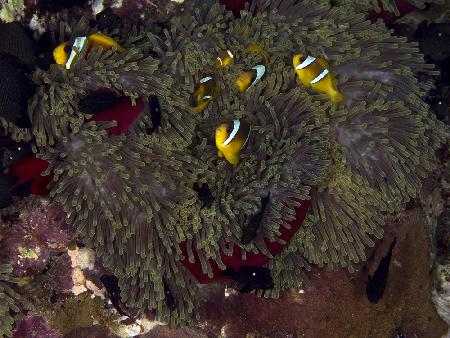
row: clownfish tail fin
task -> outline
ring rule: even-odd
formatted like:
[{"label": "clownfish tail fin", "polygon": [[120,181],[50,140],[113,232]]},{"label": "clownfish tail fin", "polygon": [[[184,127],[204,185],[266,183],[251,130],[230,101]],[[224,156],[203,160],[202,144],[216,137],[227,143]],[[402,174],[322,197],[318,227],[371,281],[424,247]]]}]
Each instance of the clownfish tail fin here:
[{"label": "clownfish tail fin", "polygon": [[337,91],[333,91],[330,95],[331,99],[332,102],[336,104],[342,102],[344,100],[344,96],[339,92],[336,90]]}]

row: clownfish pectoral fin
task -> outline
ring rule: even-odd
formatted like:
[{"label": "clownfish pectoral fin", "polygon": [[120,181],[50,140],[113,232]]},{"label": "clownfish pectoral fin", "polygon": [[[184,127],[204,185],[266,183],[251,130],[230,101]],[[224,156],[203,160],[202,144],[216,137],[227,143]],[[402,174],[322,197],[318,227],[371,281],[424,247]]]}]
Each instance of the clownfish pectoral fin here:
[{"label": "clownfish pectoral fin", "polygon": [[223,158],[224,157],[223,153],[219,150],[218,152],[218,156],[219,158]]},{"label": "clownfish pectoral fin", "polygon": [[238,88],[239,92],[243,93],[244,92],[246,91],[248,87],[249,87],[256,77],[256,71],[247,71],[242,73],[241,73],[236,80],[235,83]]},{"label": "clownfish pectoral fin", "polygon": [[228,153],[224,155],[226,159],[230,164],[234,165],[238,164],[239,160],[239,155],[237,154],[232,153]]}]

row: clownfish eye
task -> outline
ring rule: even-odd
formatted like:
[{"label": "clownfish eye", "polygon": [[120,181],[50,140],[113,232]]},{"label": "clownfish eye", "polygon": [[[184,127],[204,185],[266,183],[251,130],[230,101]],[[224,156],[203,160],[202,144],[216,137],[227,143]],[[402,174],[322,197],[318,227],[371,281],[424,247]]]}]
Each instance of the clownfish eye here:
[{"label": "clownfish eye", "polygon": [[72,48],[68,43],[65,47],[64,45],[64,52],[69,53],[71,52]]}]

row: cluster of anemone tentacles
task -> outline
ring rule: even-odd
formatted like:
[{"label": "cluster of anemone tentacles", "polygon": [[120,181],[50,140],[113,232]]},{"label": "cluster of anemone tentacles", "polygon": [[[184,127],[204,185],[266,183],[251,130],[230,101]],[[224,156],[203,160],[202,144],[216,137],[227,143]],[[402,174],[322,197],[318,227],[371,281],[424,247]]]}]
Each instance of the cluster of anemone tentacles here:
[{"label": "cluster of anemone tentacles", "polygon": [[19,309],[16,303],[18,302],[19,296],[14,290],[12,290],[8,283],[15,282],[15,279],[10,277],[9,274],[11,273],[12,269],[10,265],[2,264],[0,267],[0,337],[8,336],[6,337],[12,336],[12,328],[14,321],[14,315],[18,313]]},{"label": "cluster of anemone tentacles", "polygon": [[[156,310],[158,319],[175,324],[190,322],[195,315],[198,283],[182,264],[184,245],[190,261],[199,260],[205,273],[212,276],[211,261],[225,269],[219,253],[231,254],[234,245],[246,252],[259,252],[268,256],[275,287],[257,294],[275,298],[284,289],[297,286],[306,281],[305,272],[311,265],[352,268],[353,264],[365,260],[365,249],[383,235],[384,215],[400,211],[419,190],[421,180],[432,167],[435,149],[444,141],[444,127],[433,117],[423,100],[433,80],[417,81],[416,74],[425,72],[431,79],[436,73],[424,61],[416,45],[394,36],[381,23],[371,24],[361,16],[348,17],[337,8],[330,8],[327,1],[295,0],[254,1],[237,19],[218,4],[200,1],[192,13],[172,18],[167,28],[156,34],[153,25],[125,26],[109,34],[125,48],[120,54],[112,50],[93,49],[77,58],[68,71],[64,66],[54,65],[47,71],[37,70],[32,78],[39,87],[28,108],[33,126],[30,136],[16,129],[16,137],[34,138],[38,155],[51,163],[46,173],[53,175],[50,196],[64,206],[68,220],[75,228],[85,244],[94,248],[106,266],[118,277],[123,301],[129,306]],[[144,109],[125,135],[107,135],[108,123],[94,123],[78,109],[79,101],[88,91],[108,88],[132,99],[144,101]],[[296,52],[324,57],[329,63],[345,101],[338,105],[332,104],[327,95],[317,93],[297,82],[291,59]],[[218,157],[214,139],[215,128],[223,121],[246,120],[251,126],[250,138],[236,167]],[[295,216],[295,208],[307,199],[311,205],[305,222],[279,255],[271,257],[264,240],[281,242],[278,236]],[[207,74],[213,77],[217,88],[206,109],[198,113],[188,104],[196,85]],[[270,191],[270,201],[257,236],[247,246],[241,243],[242,229],[261,206],[261,201]],[[242,93],[236,88],[235,80],[243,71],[265,62],[266,72],[259,81]],[[82,20],[59,34],[62,41],[95,32]],[[161,125],[153,132],[148,98],[151,94],[158,97],[162,112]],[[234,58],[228,67],[214,67],[217,54],[227,50],[233,51]],[[195,183],[209,186],[213,200],[206,206],[193,187]],[[177,305],[175,309],[169,309],[164,300],[164,283],[170,288]],[[257,53],[247,48],[251,43],[260,45],[264,53]]]}]

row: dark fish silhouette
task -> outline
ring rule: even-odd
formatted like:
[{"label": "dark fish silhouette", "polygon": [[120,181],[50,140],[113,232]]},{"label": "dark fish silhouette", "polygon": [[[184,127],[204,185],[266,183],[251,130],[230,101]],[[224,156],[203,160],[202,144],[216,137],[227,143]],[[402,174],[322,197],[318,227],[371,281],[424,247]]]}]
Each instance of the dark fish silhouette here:
[{"label": "dark fish silhouette", "polygon": [[196,181],[193,185],[193,189],[197,192],[199,200],[203,203],[203,207],[210,208],[214,199],[214,198],[211,192],[207,183],[204,183],[200,186]]},{"label": "dark fish silhouette", "polygon": [[31,194],[31,187],[32,181],[30,180],[17,185],[18,177],[8,174],[0,174],[0,208],[5,208],[9,206],[13,203],[12,196],[21,197],[25,197]]},{"label": "dark fish silhouette", "polygon": [[174,311],[176,308],[176,303],[175,299],[172,294],[168,285],[165,281],[163,281],[164,285],[164,289],[165,299],[166,304],[171,311]]},{"label": "dark fish silhouette", "polygon": [[235,281],[242,285],[241,289],[238,291],[241,293],[248,293],[254,290],[266,290],[274,288],[274,283],[269,269],[264,267],[248,266],[242,265],[237,272],[232,267],[228,267],[222,274],[231,278]]},{"label": "dark fish silhouette", "polygon": [[148,99],[149,107],[151,115],[152,126],[151,128],[147,128],[147,133],[150,134],[156,131],[161,124],[161,109],[158,98],[156,95],[152,95],[148,97]]},{"label": "dark fish silhouette", "polygon": [[111,108],[121,101],[121,98],[113,92],[109,91],[96,91],[88,94],[82,98],[79,102],[79,110],[85,114],[96,114],[102,112]]},{"label": "dark fish silhouette", "polygon": [[378,267],[373,275],[369,276],[366,288],[366,292],[368,300],[372,303],[377,303],[382,298],[387,282],[388,277],[391,258],[393,249],[396,243],[396,238],[393,239],[395,240],[391,243],[390,248],[386,256],[383,257],[380,262]]},{"label": "dark fish silhouette", "polygon": [[15,57],[22,65],[26,65],[26,70],[31,70],[37,61],[37,55],[39,52],[39,48],[35,40],[33,39],[31,31],[18,22],[13,22],[9,23],[0,23],[0,52]]},{"label": "dark fish silhouette", "polygon": [[120,17],[114,13],[112,9],[108,7],[96,15],[96,18],[95,23],[97,26],[99,30],[104,31],[102,30],[106,30],[109,32],[119,27],[120,26],[122,22]]},{"label": "dark fish silhouette", "polygon": [[28,100],[35,94],[35,87],[30,78],[26,75],[26,71],[25,67],[16,57],[9,54],[0,53],[0,72],[2,76],[0,78],[0,116],[5,118],[21,128],[31,128],[31,122],[27,112],[28,108]]},{"label": "dark fish silhouette", "polygon": [[261,199],[261,207],[260,211],[256,214],[252,216],[247,226],[242,230],[241,243],[245,245],[249,244],[256,236],[259,229],[267,206],[270,198],[270,190],[268,196]]},{"label": "dark fish silhouette", "polygon": [[125,312],[121,307],[120,290],[118,283],[118,278],[113,275],[103,275],[100,279],[107,291],[112,304],[121,315],[130,317],[130,315]]}]

